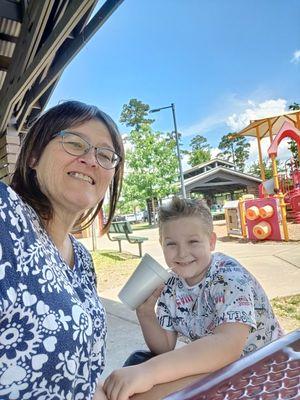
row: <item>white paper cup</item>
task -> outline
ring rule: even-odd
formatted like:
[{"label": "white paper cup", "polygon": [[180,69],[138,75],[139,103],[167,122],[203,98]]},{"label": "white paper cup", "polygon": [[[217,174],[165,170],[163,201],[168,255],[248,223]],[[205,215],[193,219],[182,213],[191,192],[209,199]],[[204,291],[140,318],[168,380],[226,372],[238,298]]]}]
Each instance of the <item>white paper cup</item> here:
[{"label": "white paper cup", "polygon": [[137,267],[124,286],[121,290],[118,295],[119,299],[132,310],[134,310],[146,300],[153,292],[157,288],[163,283],[169,279],[170,273],[155,260],[149,254],[145,253]]}]

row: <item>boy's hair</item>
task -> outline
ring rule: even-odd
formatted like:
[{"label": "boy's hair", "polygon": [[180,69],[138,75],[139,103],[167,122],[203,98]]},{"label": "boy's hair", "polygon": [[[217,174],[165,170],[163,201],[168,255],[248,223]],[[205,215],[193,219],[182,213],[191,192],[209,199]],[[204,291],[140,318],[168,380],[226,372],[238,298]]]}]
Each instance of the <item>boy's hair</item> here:
[{"label": "boy's hair", "polygon": [[199,218],[206,230],[203,232],[210,236],[213,231],[213,220],[212,215],[209,208],[205,202],[201,200],[197,199],[184,199],[174,196],[168,203],[160,207],[158,212],[159,236],[161,241],[161,235],[162,227],[164,223],[171,220],[175,220],[183,217],[187,217],[194,216]]}]

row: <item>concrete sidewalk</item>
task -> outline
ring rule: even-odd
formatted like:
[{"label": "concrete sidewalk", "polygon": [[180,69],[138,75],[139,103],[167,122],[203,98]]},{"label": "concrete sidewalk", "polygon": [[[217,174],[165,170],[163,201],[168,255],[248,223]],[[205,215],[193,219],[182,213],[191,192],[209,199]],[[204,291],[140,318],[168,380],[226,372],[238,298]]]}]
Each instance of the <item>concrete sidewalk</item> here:
[{"label": "concrete sidewalk", "polygon": [[[258,243],[239,243],[238,240],[223,237],[217,240],[216,250],[231,255],[241,262],[261,283],[269,297],[286,296],[300,293],[300,245],[298,242]],[[104,378],[113,370],[121,367],[123,362],[131,352],[137,349],[146,349],[140,329],[134,312],[130,310],[121,303],[117,296],[121,288],[116,288],[100,293],[107,311],[109,331],[108,335],[107,358],[106,368],[103,376]],[[158,228],[149,229],[138,231],[138,235],[148,237],[148,240],[143,243],[143,254],[147,252],[164,265],[163,255],[158,240]],[[106,235],[98,241],[98,250],[110,249],[117,250],[118,246],[117,242],[110,242]],[[138,245],[122,242],[122,250],[134,254],[138,255]],[[86,247],[91,248],[91,243],[84,239]]]}]

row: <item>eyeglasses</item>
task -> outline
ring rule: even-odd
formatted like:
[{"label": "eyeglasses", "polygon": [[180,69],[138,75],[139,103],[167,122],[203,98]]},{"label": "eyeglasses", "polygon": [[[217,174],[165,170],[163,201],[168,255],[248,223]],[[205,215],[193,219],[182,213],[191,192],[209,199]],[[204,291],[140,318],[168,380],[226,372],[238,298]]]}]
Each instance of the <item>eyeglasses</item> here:
[{"label": "eyeglasses", "polygon": [[82,138],[79,134],[71,132],[65,131],[61,131],[54,135],[54,137],[59,136],[62,138],[61,144],[64,150],[69,154],[75,156],[81,156],[87,154],[93,148],[95,152],[95,157],[99,165],[105,169],[109,170],[114,168],[118,165],[121,160],[121,156],[120,156],[114,151],[108,148],[102,147],[97,147],[92,145],[86,140]]}]

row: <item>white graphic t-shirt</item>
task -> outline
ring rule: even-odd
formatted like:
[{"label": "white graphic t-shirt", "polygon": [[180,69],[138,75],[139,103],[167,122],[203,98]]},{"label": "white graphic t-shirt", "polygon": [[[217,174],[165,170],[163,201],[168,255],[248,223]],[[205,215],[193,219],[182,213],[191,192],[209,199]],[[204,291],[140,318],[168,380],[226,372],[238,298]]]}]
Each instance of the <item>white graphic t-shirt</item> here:
[{"label": "white graphic t-shirt", "polygon": [[205,277],[199,283],[192,287],[188,286],[185,280],[174,274],[166,283],[158,302],[157,314],[160,325],[167,330],[175,331],[191,340],[195,340],[213,333],[214,329],[223,323],[229,323],[236,322],[249,325],[250,331],[242,356],[263,346],[280,337],[283,333],[277,320],[267,297],[263,289],[254,277],[235,259],[221,253],[213,253],[212,261]]},{"label": "white graphic t-shirt", "polygon": [[0,183],[0,399],[20,399],[91,400],[104,366],[105,343],[107,330],[105,312],[96,291],[94,268],[90,254],[78,241],[71,237],[75,255],[75,262],[73,270],[64,262],[55,246],[41,225],[37,215],[32,208],[25,204],[10,187]]}]

